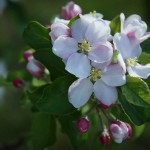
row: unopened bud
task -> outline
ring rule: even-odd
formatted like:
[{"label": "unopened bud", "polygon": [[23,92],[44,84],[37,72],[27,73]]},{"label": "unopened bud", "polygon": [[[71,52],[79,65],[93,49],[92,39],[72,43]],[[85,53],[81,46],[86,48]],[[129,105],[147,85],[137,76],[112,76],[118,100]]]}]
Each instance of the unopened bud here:
[{"label": "unopened bud", "polygon": [[33,59],[33,51],[31,50],[27,50],[29,51],[25,51],[23,55],[24,58],[26,62],[27,62]]},{"label": "unopened bud", "polygon": [[22,88],[24,85],[24,81],[22,79],[18,78],[17,78],[12,81],[13,85],[17,88]]},{"label": "unopened bud", "polygon": [[111,136],[113,140],[117,143],[122,143],[122,141],[130,138],[132,134],[132,131],[131,126],[121,121],[114,121],[116,122],[112,122],[109,127],[110,133]]},{"label": "unopened bud", "polygon": [[78,131],[82,134],[83,133],[87,132],[89,128],[90,123],[88,119],[82,117],[82,118],[79,119],[76,123]]},{"label": "unopened bud", "polygon": [[62,8],[61,17],[62,19],[69,20],[77,15],[82,13],[82,10],[79,5],[78,5],[73,2],[70,2],[66,4],[66,6]]},{"label": "unopened bud", "polygon": [[100,143],[104,146],[108,146],[110,143],[110,136],[107,130],[105,128],[104,131],[99,135],[99,139]]},{"label": "unopened bud", "polygon": [[44,70],[45,70],[44,66],[38,61],[34,59],[32,59],[32,60],[28,62],[27,67],[26,67],[28,72],[34,76],[34,77],[39,78],[44,74]]}]

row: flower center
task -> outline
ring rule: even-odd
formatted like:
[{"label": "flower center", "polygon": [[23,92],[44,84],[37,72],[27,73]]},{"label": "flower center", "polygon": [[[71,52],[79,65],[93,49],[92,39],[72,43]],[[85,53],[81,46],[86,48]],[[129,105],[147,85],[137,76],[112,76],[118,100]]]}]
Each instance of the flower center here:
[{"label": "flower center", "polygon": [[95,81],[101,77],[101,71],[95,68],[92,68],[90,73],[90,77],[89,77],[91,81],[95,82]]},{"label": "flower center", "polygon": [[83,54],[88,54],[88,52],[89,52],[91,48],[90,43],[85,40],[81,41],[81,43],[79,43],[78,42],[79,52],[85,53]]},{"label": "flower center", "polygon": [[137,58],[133,58],[133,59],[130,58],[126,60],[126,65],[129,66],[134,66],[135,64],[136,61],[137,63]]}]

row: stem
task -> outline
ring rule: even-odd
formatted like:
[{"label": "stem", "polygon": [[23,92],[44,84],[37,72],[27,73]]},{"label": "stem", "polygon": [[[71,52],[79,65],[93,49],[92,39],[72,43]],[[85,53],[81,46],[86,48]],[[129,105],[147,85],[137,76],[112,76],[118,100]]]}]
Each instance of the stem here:
[{"label": "stem", "polygon": [[96,106],[96,111],[98,115],[99,120],[101,128],[102,128],[102,133],[106,127],[105,126],[103,122],[102,118],[100,114],[99,108],[97,107]]},{"label": "stem", "polygon": [[109,123],[113,121],[113,120],[117,120],[116,119],[111,113],[108,114],[102,107],[101,110],[107,119]]}]

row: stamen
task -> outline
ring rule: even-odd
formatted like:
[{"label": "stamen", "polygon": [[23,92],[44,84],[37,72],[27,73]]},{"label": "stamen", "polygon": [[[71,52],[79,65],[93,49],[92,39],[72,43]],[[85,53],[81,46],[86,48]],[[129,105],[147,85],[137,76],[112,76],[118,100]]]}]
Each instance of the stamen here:
[{"label": "stamen", "polygon": [[91,81],[95,82],[95,81],[101,77],[101,71],[95,68],[92,68],[90,73],[90,77],[89,77]]},{"label": "stamen", "polygon": [[137,58],[133,58],[133,59],[130,58],[126,60],[126,65],[129,66],[134,66],[137,61],[138,61]]},{"label": "stamen", "polygon": [[89,43],[90,42],[88,42],[85,40],[84,40],[80,43],[78,43],[79,51],[80,52],[85,53],[83,54],[88,54],[89,50],[90,52],[91,47]]}]

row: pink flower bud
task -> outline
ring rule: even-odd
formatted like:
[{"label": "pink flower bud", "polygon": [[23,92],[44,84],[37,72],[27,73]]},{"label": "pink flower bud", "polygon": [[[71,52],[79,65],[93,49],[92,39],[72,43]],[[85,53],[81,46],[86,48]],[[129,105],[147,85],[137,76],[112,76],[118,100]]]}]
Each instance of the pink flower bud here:
[{"label": "pink flower bud", "polygon": [[113,140],[117,143],[122,143],[122,141],[127,139],[131,137],[132,132],[131,127],[127,124],[121,121],[114,121],[116,122],[112,122],[109,127],[110,133],[111,136]]},{"label": "pink flower bud", "polygon": [[113,105],[114,104],[109,105],[109,106],[104,104],[100,102],[98,105],[103,108],[106,109],[108,109],[112,107]]},{"label": "pink flower bud", "polygon": [[67,3],[65,7],[62,8],[61,17],[62,19],[69,20],[77,15],[82,13],[82,10],[79,5],[75,4],[73,3],[75,2],[71,2]]},{"label": "pink flower bud", "polygon": [[89,128],[90,123],[88,119],[82,117],[82,118],[79,119],[76,123],[78,131],[82,134],[83,133],[87,132]]},{"label": "pink flower bud", "polygon": [[43,65],[38,61],[34,59],[33,59],[29,61],[26,68],[27,68],[27,71],[34,76],[34,77],[39,78],[43,75],[45,69]]},{"label": "pink flower bud", "polygon": [[29,51],[25,51],[23,55],[24,58],[26,62],[27,62],[33,59],[33,51],[31,50],[27,50]]},{"label": "pink flower bud", "polygon": [[22,88],[24,85],[24,81],[22,79],[18,78],[17,78],[12,81],[13,85],[17,88]]},{"label": "pink flower bud", "polygon": [[107,130],[105,128],[104,131],[100,134],[99,139],[100,143],[104,146],[108,146],[110,143],[110,136]]}]

